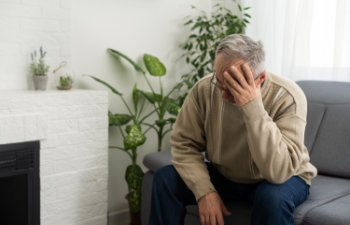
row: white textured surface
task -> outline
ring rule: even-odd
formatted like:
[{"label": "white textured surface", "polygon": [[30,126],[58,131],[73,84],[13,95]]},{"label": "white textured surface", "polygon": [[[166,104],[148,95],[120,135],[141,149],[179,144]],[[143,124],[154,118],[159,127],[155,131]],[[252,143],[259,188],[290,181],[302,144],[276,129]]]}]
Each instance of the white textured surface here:
[{"label": "white textured surface", "polygon": [[41,225],[90,225],[107,225],[108,189],[107,181],[108,173],[108,119],[107,115],[108,101],[107,92],[99,91],[75,90],[71,91],[48,91],[44,92],[28,91],[0,91],[0,144],[37,140],[41,142],[40,157],[41,201]]},{"label": "white textured surface", "polygon": [[48,87],[53,89],[56,85],[56,79],[52,79],[52,70],[56,68],[62,60],[69,61],[71,56],[70,20],[71,0],[0,0],[0,81],[0,89],[13,90],[11,89],[22,90],[27,89],[32,87],[32,81],[29,73],[30,53],[34,50],[38,50],[41,45],[47,52],[45,59],[50,66]]}]

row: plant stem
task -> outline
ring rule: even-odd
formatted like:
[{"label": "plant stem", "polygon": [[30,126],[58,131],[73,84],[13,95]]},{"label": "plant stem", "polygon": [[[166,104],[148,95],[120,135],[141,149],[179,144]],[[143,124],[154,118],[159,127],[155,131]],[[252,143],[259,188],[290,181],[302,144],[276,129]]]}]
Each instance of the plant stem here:
[{"label": "plant stem", "polygon": [[139,112],[137,116],[137,120],[139,120],[139,116],[140,117],[144,107],[145,103],[145,99],[144,98]]},{"label": "plant stem", "polygon": [[167,129],[167,130],[163,132],[162,138],[164,138],[165,135],[173,129],[171,128]]},{"label": "plant stem", "polygon": [[141,123],[148,126],[152,128],[158,133],[159,131],[158,130],[154,125],[146,123]]},{"label": "plant stem", "polygon": [[163,87],[161,79],[161,77],[159,77],[159,82],[161,94],[162,97],[163,95]]},{"label": "plant stem", "polygon": [[123,139],[125,138],[125,135],[121,127],[122,126],[118,126],[122,135]]},{"label": "plant stem", "polygon": [[135,147],[133,150],[132,148],[132,163],[135,164],[136,164],[137,156],[137,152]]},{"label": "plant stem", "polygon": [[157,132],[158,134],[158,149],[157,149],[159,153],[162,149],[161,150],[162,144],[163,135],[162,134],[163,130],[163,126],[160,126],[159,128],[159,132]]},{"label": "plant stem", "polygon": [[150,83],[145,73],[144,76],[144,77],[147,83],[153,94],[155,94],[155,92]]},{"label": "plant stem", "polygon": [[132,161],[133,159],[133,155],[129,152],[127,151],[123,148],[116,146],[109,146],[109,148],[121,150],[126,153],[128,154],[131,159]]},{"label": "plant stem", "polygon": [[143,132],[143,135],[145,135],[149,130],[153,128],[154,127],[149,126],[146,130],[146,131]]},{"label": "plant stem", "polygon": [[120,99],[121,98],[129,113],[129,114],[134,115],[126,102],[124,98],[120,95]]},{"label": "plant stem", "polygon": [[109,148],[119,149],[120,150],[125,151],[124,148],[116,146],[109,146]]},{"label": "plant stem", "polygon": [[140,124],[141,123],[147,118],[153,114],[157,109],[156,109],[152,111],[140,120]]}]

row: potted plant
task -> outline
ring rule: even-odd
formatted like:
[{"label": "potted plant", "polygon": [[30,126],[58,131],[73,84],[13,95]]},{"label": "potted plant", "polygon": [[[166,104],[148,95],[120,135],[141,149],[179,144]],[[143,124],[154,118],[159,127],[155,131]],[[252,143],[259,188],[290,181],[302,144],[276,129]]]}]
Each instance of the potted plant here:
[{"label": "potted plant", "polygon": [[58,90],[70,90],[72,88],[73,80],[69,75],[65,76],[60,76],[59,79],[59,85],[57,87]]},{"label": "potted plant", "polygon": [[132,92],[133,98],[133,111],[124,99],[123,94],[118,91],[106,82],[94,76],[89,75],[89,77],[109,88],[113,93],[119,96],[128,112],[122,114],[118,113],[114,114],[110,111],[108,112],[109,122],[109,126],[115,126],[119,129],[123,139],[123,146],[109,146],[109,148],[120,150],[126,153],[131,158],[131,164],[127,166],[125,173],[125,179],[127,183],[129,192],[126,197],[129,203],[130,221],[130,225],[140,225],[141,223],[140,213],[141,203],[141,190],[144,173],[141,168],[137,163],[137,151],[138,147],[144,144],[146,140],[145,134],[146,134],[148,130],[142,132],[141,121],[148,117],[149,115],[142,117],[141,116],[143,109],[139,104],[140,102],[139,93],[137,89],[137,85],[135,84]]},{"label": "potted plant", "polygon": [[[222,38],[231,34],[240,33],[244,33],[251,16],[246,12],[251,8],[249,7],[242,8],[240,4],[233,0],[234,7],[238,7],[238,14],[233,13],[230,9],[226,8],[222,3],[218,3],[213,6],[213,10],[210,12],[202,11],[199,13],[192,14],[196,16],[189,16],[184,24],[185,26],[189,26],[190,32],[187,39],[181,46],[184,52],[183,57],[186,63],[192,67],[191,71],[182,76],[182,82],[186,83],[188,90],[200,79],[204,76],[213,72],[213,63],[215,59],[215,52]],[[182,98],[183,100],[185,98],[187,91]],[[193,10],[197,8],[192,5]]]},{"label": "potted plant", "polygon": [[[170,98],[170,94],[174,92],[180,85],[175,86],[171,91],[166,94],[163,93],[163,88],[160,81],[161,93],[156,93],[150,83],[146,76],[146,72],[141,66],[137,64],[124,54],[112,49],[108,49],[108,52],[114,56],[121,57],[131,63],[135,70],[142,73],[146,80],[151,90],[147,91],[139,90],[135,82],[132,92],[133,107],[130,107],[125,100],[122,93],[118,91],[111,85],[97,77],[89,75],[88,76],[106,87],[114,93],[119,96],[128,112],[124,114],[108,112],[109,126],[114,126],[118,128],[123,138],[123,146],[110,146],[110,148],[120,150],[128,154],[131,160],[131,164],[126,168],[125,175],[125,179],[128,185],[129,192],[126,198],[129,202],[131,225],[140,225],[141,191],[142,180],[144,173],[141,168],[137,163],[137,149],[146,142],[146,133],[151,129],[155,129],[158,134],[158,150],[160,150],[163,137],[166,133],[170,131],[172,125],[175,121],[175,116],[166,117],[167,113],[171,115],[176,115],[180,108],[176,103],[175,99]],[[165,66],[156,57],[146,54],[143,57],[146,68],[150,75],[157,76],[163,76],[166,72]],[[146,113],[142,112],[146,101],[152,104],[154,109]],[[146,120],[155,113],[159,116],[153,123]],[[143,126],[147,126],[147,130],[143,131]],[[163,129],[168,125],[169,129]]]},{"label": "potted plant", "polygon": [[158,117],[150,123],[146,121],[142,121],[142,124],[147,126],[153,129],[157,134],[158,140],[157,151],[162,151],[162,143],[163,139],[167,133],[171,131],[177,115],[180,109],[180,103],[178,99],[170,97],[172,94],[183,86],[183,83],[180,83],[174,86],[168,93],[164,93],[162,81],[162,77],[166,75],[166,69],[163,63],[156,57],[149,54],[143,54],[143,61],[149,75],[159,78],[159,86],[160,92],[156,92],[149,81],[146,75],[146,70],[139,65],[124,54],[116,50],[110,48],[106,50],[112,55],[116,57],[120,57],[124,59],[132,65],[136,71],[141,73],[147,84],[149,88],[149,91],[139,90],[140,94],[147,99],[148,102],[152,105],[154,109],[153,113]]},{"label": "potted plant", "polygon": [[35,90],[46,90],[48,78],[47,73],[49,69],[49,66],[45,64],[44,58],[46,55],[46,51],[43,50],[42,45],[39,49],[39,55],[36,50],[31,53],[31,59],[32,61],[30,65],[30,69],[33,77],[33,81]]}]

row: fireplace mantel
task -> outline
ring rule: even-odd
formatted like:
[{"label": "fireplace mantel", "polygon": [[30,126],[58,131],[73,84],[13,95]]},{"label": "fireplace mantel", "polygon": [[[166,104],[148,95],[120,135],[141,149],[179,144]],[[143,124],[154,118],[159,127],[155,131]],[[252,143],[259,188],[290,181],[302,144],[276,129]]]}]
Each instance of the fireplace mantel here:
[{"label": "fireplace mantel", "polygon": [[0,91],[0,144],[12,143],[39,140],[40,144],[41,218],[41,225],[84,225],[88,224],[99,225],[107,225],[107,217],[108,197],[107,190],[108,160],[108,96],[106,91],[78,90],[69,91]]}]

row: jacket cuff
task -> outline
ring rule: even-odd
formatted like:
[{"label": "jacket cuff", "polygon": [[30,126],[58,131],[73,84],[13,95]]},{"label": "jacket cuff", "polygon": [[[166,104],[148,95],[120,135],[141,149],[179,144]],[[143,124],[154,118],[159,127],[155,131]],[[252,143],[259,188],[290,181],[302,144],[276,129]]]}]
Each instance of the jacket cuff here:
[{"label": "jacket cuff", "polygon": [[260,119],[266,112],[266,111],[263,104],[262,99],[260,96],[252,101],[244,105],[239,108],[242,113],[245,120],[248,121],[254,121]]},{"label": "jacket cuff", "polygon": [[197,203],[199,199],[209,193],[212,192],[216,191],[215,187],[213,185],[210,181],[204,180],[200,180],[202,181],[197,181],[194,185],[193,190],[193,194],[194,193]]}]

